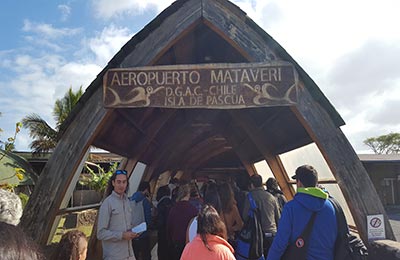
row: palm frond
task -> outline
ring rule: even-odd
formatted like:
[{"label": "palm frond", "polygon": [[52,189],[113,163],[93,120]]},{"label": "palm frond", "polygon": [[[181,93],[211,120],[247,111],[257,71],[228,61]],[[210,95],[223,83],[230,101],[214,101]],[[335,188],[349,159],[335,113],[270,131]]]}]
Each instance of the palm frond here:
[{"label": "palm frond", "polygon": [[36,114],[31,114],[22,119],[22,123],[23,127],[29,130],[29,135],[34,139],[51,139],[56,140],[57,135],[57,131],[47,124],[47,122],[38,115]]},{"label": "palm frond", "polygon": [[81,96],[83,95],[82,86],[80,86],[79,90],[76,92],[73,91],[71,86],[69,89],[62,99],[60,99],[56,100],[53,112],[53,114],[56,120],[57,124],[57,129],[60,129],[59,128],[66,119],[73,109],[78,102]]},{"label": "palm frond", "polygon": [[53,151],[57,144],[57,141],[49,139],[39,138],[40,139],[35,139],[30,145],[31,150],[32,148],[33,154],[40,154],[38,155],[51,151]]}]

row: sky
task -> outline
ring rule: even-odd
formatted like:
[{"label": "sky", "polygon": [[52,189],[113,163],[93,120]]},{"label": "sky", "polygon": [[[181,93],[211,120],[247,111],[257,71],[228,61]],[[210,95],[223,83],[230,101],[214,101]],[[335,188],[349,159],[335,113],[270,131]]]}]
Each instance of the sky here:
[{"label": "sky", "polygon": [[[400,15],[400,1],[396,0],[334,0],[233,0],[237,5],[284,48],[312,78],[347,123],[341,128],[357,153],[373,153],[362,141],[367,138],[400,131]],[[55,123],[52,113],[55,101],[63,96],[71,86],[75,92],[81,86],[85,90],[110,60],[128,40],[174,1],[164,0],[38,0],[34,1],[2,0],[0,4],[0,127],[4,131],[0,133],[2,142],[14,134],[15,124],[25,116],[34,113],[39,115],[55,128]],[[29,145],[32,141],[26,128],[17,135],[16,148],[20,151],[30,151]]]}]

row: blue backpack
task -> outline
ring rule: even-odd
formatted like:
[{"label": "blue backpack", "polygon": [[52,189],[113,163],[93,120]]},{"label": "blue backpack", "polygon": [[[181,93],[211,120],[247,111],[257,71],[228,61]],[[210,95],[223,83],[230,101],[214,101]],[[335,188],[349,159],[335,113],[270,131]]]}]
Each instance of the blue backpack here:
[{"label": "blue backpack", "polygon": [[235,256],[237,260],[264,260],[263,249],[263,240],[264,236],[261,225],[260,218],[260,211],[257,207],[255,202],[250,191],[248,197],[250,204],[250,208],[248,213],[248,217],[242,229],[239,234],[237,239],[237,243],[235,251]]}]

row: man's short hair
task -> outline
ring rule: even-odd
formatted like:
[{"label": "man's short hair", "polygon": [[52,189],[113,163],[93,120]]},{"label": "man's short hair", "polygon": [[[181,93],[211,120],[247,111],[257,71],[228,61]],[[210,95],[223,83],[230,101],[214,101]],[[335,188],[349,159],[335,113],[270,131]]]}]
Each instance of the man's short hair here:
[{"label": "man's short hair", "polygon": [[258,174],[255,174],[250,177],[250,182],[254,187],[259,188],[257,187],[262,187],[263,185],[262,180],[262,176]]},{"label": "man's short hair", "polygon": [[296,169],[296,174],[291,178],[294,179],[299,180],[303,185],[305,187],[316,187],[316,186],[318,182],[318,174],[316,170],[313,166],[307,165],[302,165]]},{"label": "man's short hair", "polygon": [[0,189],[0,222],[4,222],[13,225],[18,225],[23,212],[21,198],[20,200],[19,196],[12,192],[2,189]]}]

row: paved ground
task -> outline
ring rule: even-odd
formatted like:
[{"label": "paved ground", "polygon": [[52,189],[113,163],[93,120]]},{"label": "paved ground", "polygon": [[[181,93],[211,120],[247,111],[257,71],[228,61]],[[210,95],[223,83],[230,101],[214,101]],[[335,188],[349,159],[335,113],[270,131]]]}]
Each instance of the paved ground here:
[{"label": "paved ground", "polygon": [[390,220],[390,221],[396,240],[400,242],[400,208],[396,207],[397,208],[387,208],[386,211]]}]

